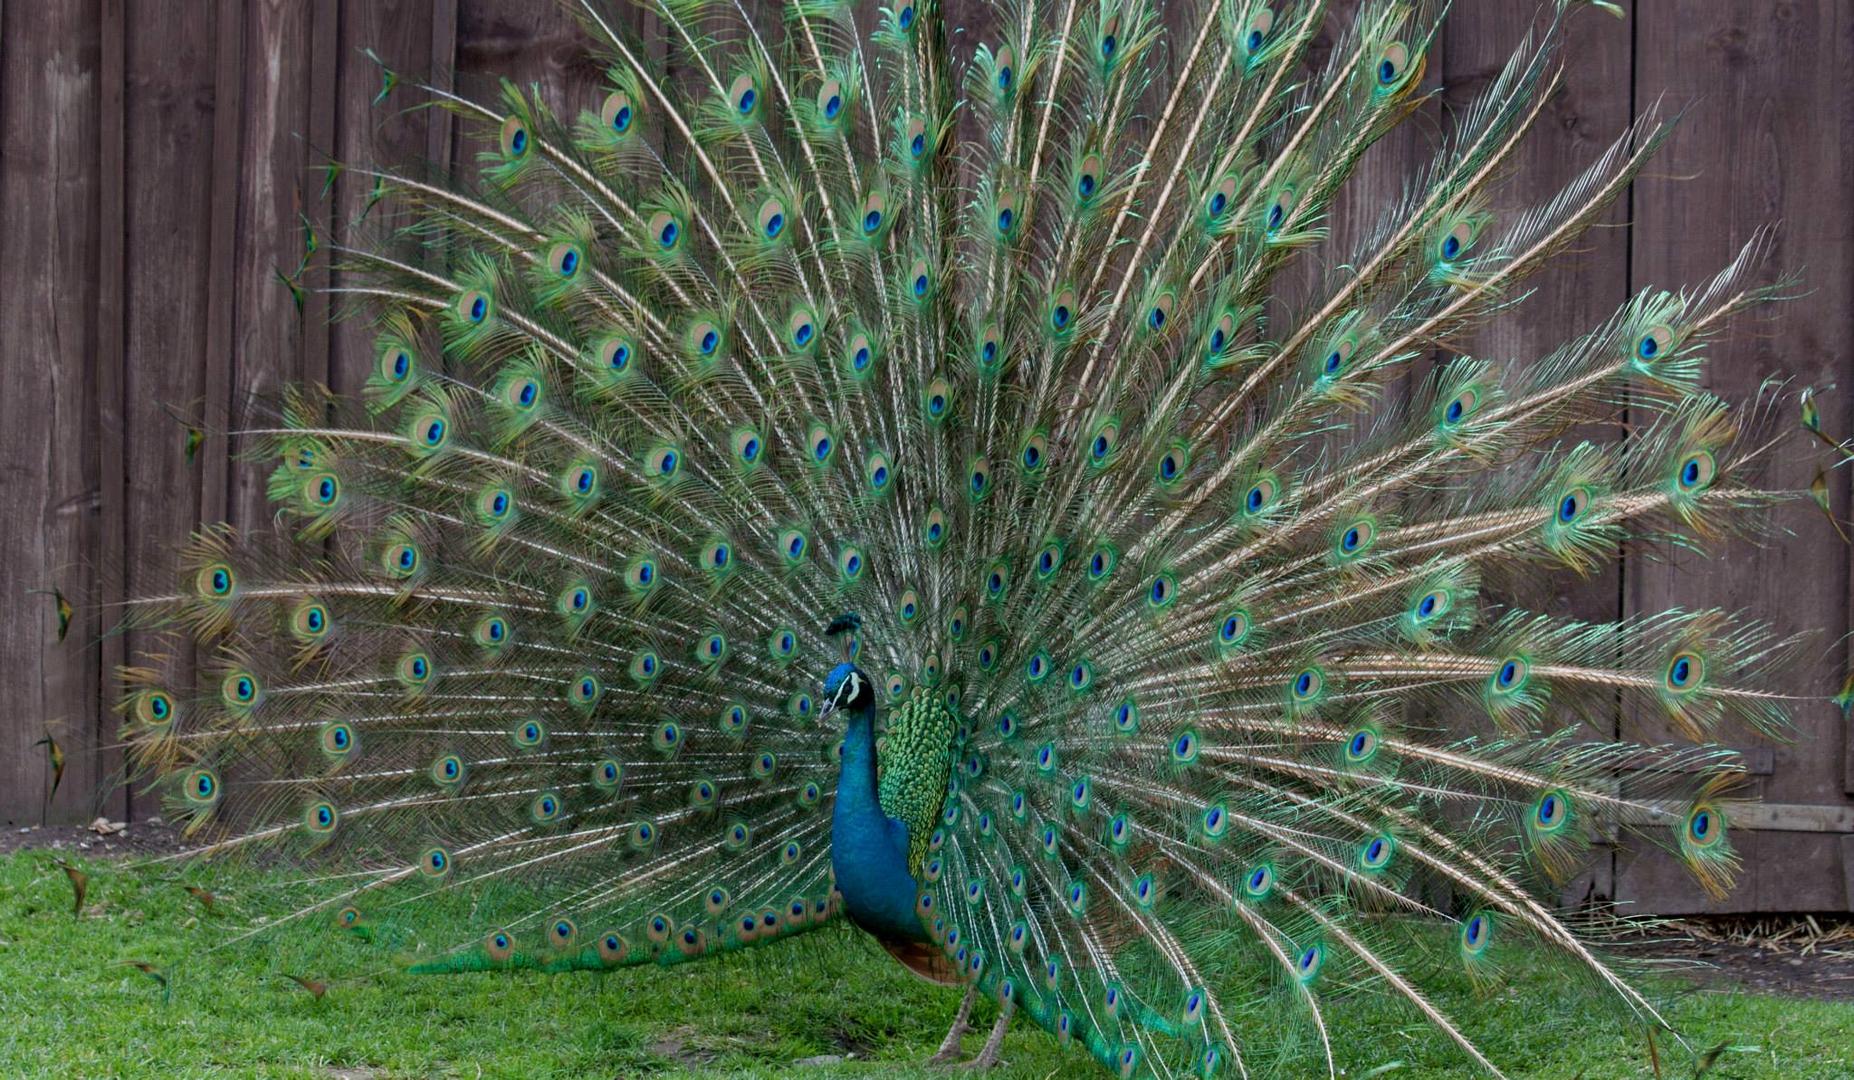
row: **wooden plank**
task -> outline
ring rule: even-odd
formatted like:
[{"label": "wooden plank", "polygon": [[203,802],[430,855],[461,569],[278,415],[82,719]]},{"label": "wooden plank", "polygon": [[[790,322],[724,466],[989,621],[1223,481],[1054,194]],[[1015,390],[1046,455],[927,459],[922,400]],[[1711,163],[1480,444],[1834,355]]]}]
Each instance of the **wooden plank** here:
[{"label": "wooden plank", "polygon": [[[1760,802],[1749,802],[1731,809],[1730,824],[1735,836],[1743,831],[1854,834],[1854,806]],[[1660,815],[1632,810],[1620,816],[1623,823],[1645,825],[1681,820],[1685,814],[1685,805],[1670,803],[1659,803]]]},{"label": "wooden plank", "polygon": [[[438,110],[422,108],[426,100],[414,85],[431,75],[436,0],[349,0],[341,4],[335,62],[339,76],[335,87],[336,135],[333,153],[348,165],[389,165],[418,175],[429,151],[431,126]],[[371,318],[346,318],[330,327],[329,384],[339,391],[357,393],[371,368],[374,334]],[[335,187],[331,235],[342,243],[377,236],[377,214],[391,207],[378,207],[368,222],[356,226],[372,189],[372,182],[351,172],[342,174]],[[400,84],[384,103],[372,104],[381,87],[381,69],[363,53],[369,49],[400,75]],[[391,246],[403,256],[418,259],[417,244],[401,238]],[[333,308],[340,315],[344,306],[338,303]]]},{"label": "wooden plank", "polygon": [[[125,5],[122,89],[122,247],[117,259],[122,277],[120,394],[113,422],[121,437],[122,492],[117,519],[123,530],[123,596],[148,596],[174,587],[176,552],[200,520],[202,492],[200,466],[213,451],[203,446],[191,465],[185,457],[185,431],[175,414],[223,422],[223,405],[214,413],[204,399],[209,305],[215,112],[217,11],[214,5],[192,4],[163,9],[156,18]],[[193,684],[192,653],[183,643],[167,643],[170,682],[186,688]],[[157,643],[148,633],[124,634],[126,657],[137,658]],[[112,702],[120,690],[110,684],[106,699]]]},{"label": "wooden plank", "polygon": [[[238,0],[244,14],[242,62],[236,71],[241,105],[236,116],[235,198],[236,234],[230,250],[231,273],[214,283],[215,295],[223,295],[231,312],[227,328],[230,348],[226,411],[237,426],[275,403],[284,383],[323,378],[324,359],[312,364],[305,355],[305,328],[288,289],[277,280],[277,272],[292,273],[302,256],[303,186],[320,180],[310,175],[312,149],[305,137],[311,126],[316,7],[287,0]],[[246,446],[233,439],[225,500],[227,519],[243,527],[268,524],[272,516],[264,492],[270,462],[238,460]]]},{"label": "wooden plank", "polygon": [[[310,95],[306,155],[293,183],[297,211],[321,237],[332,237],[333,203],[319,196],[319,180],[311,170],[336,150],[341,82],[337,55],[340,49],[339,26],[340,5],[335,3],[312,4],[312,26],[310,36]],[[314,385],[331,385],[330,297],[321,289],[327,284],[328,251],[325,244],[303,271],[301,282],[307,290],[300,319],[302,324],[303,379]],[[284,265],[285,274],[296,263]]]},{"label": "wooden plank", "polygon": [[[1705,0],[1646,0],[1636,5],[1638,106],[1665,93],[1673,103],[1698,102],[1654,170],[1635,184],[1634,286],[1672,288],[1706,279],[1764,224],[1783,221],[1769,273],[1804,269],[1809,293],[1772,311],[1774,323],[1746,317],[1710,349],[1706,386],[1733,400],[1749,400],[1767,374],[1789,374],[1801,385],[1848,387],[1854,376],[1848,153],[1854,118],[1838,72],[1849,64],[1854,10],[1833,0],[1803,0],[1778,6],[1721,4]],[[1747,610],[1783,631],[1816,633],[1810,661],[1848,630],[1849,550],[1804,501],[1777,514],[1774,524],[1794,533],[1767,550],[1744,544],[1718,544],[1710,562],[1680,555],[1664,564],[1632,558],[1627,572],[1629,612],[1651,612],[1675,605]],[[1842,898],[1836,839],[1826,834],[1749,833],[1735,842],[1748,868],[1738,892],[1722,902],[1704,899],[1693,884],[1667,871],[1665,854],[1644,851],[1618,883],[1618,896],[1653,910],[1796,910]],[[1847,806],[1841,715],[1819,699],[1795,704],[1795,741],[1774,746],[1774,773],[1760,786],[1763,797],[1781,803]],[[1816,470],[1812,453],[1798,440],[1773,457],[1771,482],[1804,489]],[[1791,681],[1799,695],[1827,695],[1840,683],[1840,662],[1805,663]],[[1845,393],[1825,402],[1825,424],[1845,434],[1854,416]],[[1654,742],[1668,733],[1650,717],[1630,718],[1629,735]],[[1833,475],[1835,507],[1845,517],[1849,476],[1845,469]]]},{"label": "wooden plank", "polygon": [[[92,411],[97,423],[99,533],[93,556],[108,570],[100,579],[93,599],[105,612],[116,611],[126,595],[126,494],[122,413],[126,346],[124,250],[125,242],[125,96],[127,19],[123,0],[102,0],[100,16],[99,167],[99,251],[95,273],[96,380]],[[101,641],[96,692],[98,729],[114,737],[113,715],[106,710],[118,691],[117,670],[128,661],[125,636],[112,634]],[[135,819],[146,808],[129,784],[109,804],[120,807],[125,820]],[[99,768],[107,772],[121,766],[121,753],[111,750],[100,754]]]},{"label": "wooden plank", "polygon": [[211,155],[207,171],[209,218],[205,288],[204,352],[198,359],[202,368],[200,413],[210,435],[195,456],[200,486],[199,518],[203,521],[226,520],[231,476],[230,444],[224,433],[237,423],[230,402],[233,371],[232,342],[238,292],[234,278],[234,261],[240,214],[240,191],[244,160],[240,152],[244,90],[244,5],[242,0],[218,0],[213,36],[214,56],[211,120]]},{"label": "wooden plank", "polygon": [[[1517,151],[1510,179],[1498,189],[1491,206],[1497,216],[1494,227],[1551,198],[1628,128],[1632,114],[1628,91],[1632,44],[1629,26],[1585,12],[1567,25],[1563,50],[1570,71],[1563,87],[1546,105],[1526,143]],[[1536,290],[1531,299],[1458,342],[1461,352],[1507,362],[1530,363],[1607,318],[1628,297],[1626,208],[1618,205],[1601,217],[1599,226],[1527,283]],[[1528,29],[1538,29],[1539,6],[1524,0],[1455,5],[1443,29],[1444,106],[1451,111],[1467,108],[1498,74]],[[1620,570],[1613,562],[1585,580],[1566,573],[1555,576],[1546,595],[1530,591],[1518,597],[1526,606],[1561,617],[1608,622],[1620,615]],[[1585,869],[1560,890],[1567,902],[1609,898],[1614,893],[1614,853],[1597,845]],[[1620,438],[1620,426],[1578,432],[1579,436],[1606,443]]]},{"label": "wooden plank", "polygon": [[[91,598],[99,523],[95,513],[99,462],[90,400],[95,386],[94,277],[98,249],[99,19],[94,4],[8,5],[0,16],[0,131],[8,148],[0,158],[0,204],[5,206],[6,229],[0,231],[0,291],[9,308],[0,352],[8,392],[0,396],[0,482],[7,509],[0,531],[8,558],[0,562],[0,595],[8,599],[8,618],[0,621],[0,692],[11,705],[8,722],[0,726],[0,821],[37,824],[50,782],[47,748],[33,745],[51,726],[66,753],[66,773],[51,812],[57,820],[84,820],[95,811],[101,770],[96,639],[101,629]],[[65,640],[61,642],[51,588],[60,589],[78,609]]]}]

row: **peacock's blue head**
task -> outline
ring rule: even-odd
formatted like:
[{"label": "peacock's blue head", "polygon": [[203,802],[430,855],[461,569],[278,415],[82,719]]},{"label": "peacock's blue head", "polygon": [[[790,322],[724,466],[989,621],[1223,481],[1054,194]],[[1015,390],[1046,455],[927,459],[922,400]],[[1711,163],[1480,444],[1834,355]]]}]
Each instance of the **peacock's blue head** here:
[{"label": "peacock's blue head", "polygon": [[872,709],[876,701],[874,687],[870,677],[848,661],[836,665],[826,678],[823,689],[823,704],[819,719],[838,709],[854,712]]}]

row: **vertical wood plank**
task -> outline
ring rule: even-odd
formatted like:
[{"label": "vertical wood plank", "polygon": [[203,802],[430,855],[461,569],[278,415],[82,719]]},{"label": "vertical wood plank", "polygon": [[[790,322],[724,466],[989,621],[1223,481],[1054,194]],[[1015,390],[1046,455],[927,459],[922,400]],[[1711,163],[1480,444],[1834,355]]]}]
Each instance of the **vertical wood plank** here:
[{"label": "vertical wood plank", "polygon": [[[96,376],[90,410],[97,422],[99,530],[90,555],[103,570],[91,599],[109,620],[125,598],[127,517],[122,413],[126,346],[124,248],[126,239],[125,174],[125,140],[126,14],[123,0],[101,0],[98,168],[99,248],[95,271]],[[129,659],[124,635],[110,635],[101,642],[95,697],[98,729],[113,739],[114,727],[108,706],[118,692],[117,669]],[[126,821],[145,808],[132,787],[127,787],[109,802],[121,806]],[[113,750],[100,754],[99,769],[107,774],[121,765],[121,753]]]},{"label": "vertical wood plank", "polygon": [[[90,598],[96,578],[92,553],[97,536],[98,431],[89,405],[96,384],[95,271],[98,256],[99,12],[95,4],[8,5],[0,15],[0,126],[7,149],[0,157],[0,204],[5,206],[6,229],[0,231],[0,295],[7,298],[9,314],[0,342],[0,369],[6,373],[6,393],[0,396],[0,482],[8,511],[0,527],[8,558],[0,561],[0,591],[10,616],[0,621],[0,691],[12,705],[0,730],[0,821],[37,824],[51,774],[46,747],[33,745],[51,727],[66,751],[66,774],[51,813],[57,820],[85,820],[94,810],[105,757],[100,755],[97,653],[91,646],[102,628]],[[78,609],[65,640],[60,643],[52,589],[57,587]]]},{"label": "vertical wood plank", "polygon": [[[311,74],[310,79],[306,151],[295,185],[297,210],[319,237],[332,237],[333,209],[331,201],[319,196],[319,183],[312,170],[336,149],[341,84],[337,55],[340,49],[340,4],[326,1],[312,6],[309,46]],[[325,244],[302,269],[301,282],[307,291],[299,317],[302,325],[303,377],[306,383],[325,386],[331,384],[330,298],[321,288],[327,284],[328,251]],[[287,273],[297,264],[290,261],[281,268]]]},{"label": "vertical wood plank", "polygon": [[[1640,0],[1637,79],[1639,93],[1698,103],[1653,172],[1636,183],[1632,261],[1635,286],[1672,288],[1709,277],[1762,225],[1783,222],[1766,275],[1803,270],[1808,293],[1759,317],[1745,317],[1709,349],[1708,387],[1732,400],[1748,401],[1768,374],[1789,373],[1797,386],[1854,385],[1854,313],[1850,313],[1849,141],[1854,135],[1854,107],[1841,74],[1854,59],[1854,10],[1835,0],[1794,0],[1754,5],[1712,3],[1708,0]],[[1775,769],[1760,794],[1779,802],[1844,804],[1841,715],[1820,697],[1835,692],[1844,655],[1813,662],[1848,630],[1849,550],[1805,500],[1777,513],[1775,524],[1794,532],[1769,549],[1721,543],[1709,562],[1680,556],[1663,565],[1632,557],[1627,571],[1629,612],[1716,606],[1769,620],[1779,632],[1809,631],[1818,635],[1794,681],[1795,692],[1817,698],[1794,703],[1795,739],[1775,746]],[[1845,905],[1834,836],[1827,834],[1737,832],[1734,842],[1748,866],[1737,892],[1722,902],[1707,900],[1661,852],[1640,852],[1618,870],[1618,897],[1657,911],[1820,910]],[[1772,462],[1771,482],[1800,491],[1810,484],[1818,456],[1800,440],[1786,441]],[[1846,391],[1825,401],[1825,424],[1845,436],[1854,417]],[[1832,473],[1836,511],[1846,516],[1849,474]],[[1663,734],[1657,723],[1636,719],[1631,734],[1652,741]]]},{"label": "vertical wood plank", "polygon": [[[312,145],[316,7],[287,0],[243,0],[241,63],[231,73],[240,86],[238,115],[218,125],[221,132],[234,123],[238,133],[215,141],[236,141],[235,233],[229,254],[233,272],[214,287],[228,298],[229,365],[226,409],[236,428],[254,419],[253,412],[273,404],[286,383],[323,378],[324,359],[310,360],[305,322],[298,317],[291,294],[276,275],[294,271],[304,251],[300,215],[305,209],[304,187],[319,181],[311,175]],[[246,447],[234,438],[225,499],[228,520],[244,529],[268,524],[271,515],[264,492],[269,463],[239,460]],[[221,97],[221,113],[230,111],[230,102]]]},{"label": "vertical wood plank", "polygon": [[241,180],[250,180],[241,149],[244,90],[244,0],[218,0],[212,38],[214,49],[211,120],[211,155],[205,168],[209,209],[205,287],[204,349],[197,361],[202,369],[199,410],[212,434],[195,457],[200,487],[198,517],[202,522],[228,519],[228,495],[232,480],[231,446],[228,431],[239,423],[230,402],[234,367],[232,352],[239,288],[234,272],[239,221]]},{"label": "vertical wood plank", "polygon": [[[439,10],[454,11],[456,5],[436,0],[348,0],[340,5],[337,53],[330,61],[336,70],[334,156],[348,166],[389,165],[418,175],[432,150],[429,139],[440,110],[424,108],[425,99],[414,84],[425,81],[433,74],[432,54]],[[346,318],[330,327],[329,384],[339,392],[359,392],[372,362],[374,331],[368,318]],[[372,188],[371,180],[345,171],[334,186],[330,236],[343,243],[369,238],[372,220],[360,221]],[[382,104],[372,104],[381,87],[381,68],[363,53],[369,49],[400,76],[400,84]],[[417,258],[416,246],[400,239],[401,254]],[[337,301],[332,307],[338,316],[346,306]],[[335,273],[337,285],[345,277]]]},{"label": "vertical wood plank", "polygon": [[[1628,128],[1631,118],[1631,25],[1584,11],[1566,26],[1564,51],[1572,70],[1563,87],[1546,105],[1531,134],[1517,152],[1509,179],[1494,193],[1495,230],[1531,206],[1548,201]],[[1536,294],[1459,343],[1463,353],[1518,365],[1535,362],[1561,343],[1602,323],[1628,297],[1626,206],[1618,204],[1576,246],[1528,282]],[[1539,7],[1528,0],[1501,0],[1455,7],[1444,28],[1444,105],[1450,111],[1467,108],[1499,73],[1528,28],[1538,28]],[[1620,568],[1612,563],[1585,581],[1564,573],[1554,580],[1552,595],[1526,597],[1528,605],[1557,616],[1608,622],[1620,616]],[[1570,904],[1613,896],[1613,855],[1598,847],[1584,873],[1566,884],[1561,895]],[[1620,437],[1619,427],[1578,432],[1593,441],[1612,442]],[[1601,734],[1613,736],[1613,721]]]},{"label": "vertical wood plank", "polygon": [[[174,586],[175,553],[201,519],[201,468],[207,459],[225,454],[223,442],[201,447],[192,465],[186,460],[184,427],[175,416],[202,416],[211,426],[224,422],[223,407],[204,401],[210,276],[217,12],[215,6],[193,4],[151,13],[125,4],[122,76],[121,354],[119,416],[122,493],[118,521],[123,529],[123,587],[125,596],[151,595]],[[180,685],[191,684],[191,650],[168,645],[176,654],[171,672]],[[147,633],[124,635],[126,656],[138,656],[155,644]]]}]

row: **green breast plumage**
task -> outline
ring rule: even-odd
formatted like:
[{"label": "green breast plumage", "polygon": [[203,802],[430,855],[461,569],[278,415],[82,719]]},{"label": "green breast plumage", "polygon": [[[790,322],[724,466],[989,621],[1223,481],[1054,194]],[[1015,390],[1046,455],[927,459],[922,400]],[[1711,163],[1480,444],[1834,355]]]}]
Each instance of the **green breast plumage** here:
[{"label": "green breast plumage", "polygon": [[890,712],[886,729],[878,744],[878,797],[883,813],[908,825],[910,842],[908,860],[909,871],[919,879],[927,854],[929,841],[943,807],[947,793],[955,719],[937,694],[917,686],[908,698]]}]

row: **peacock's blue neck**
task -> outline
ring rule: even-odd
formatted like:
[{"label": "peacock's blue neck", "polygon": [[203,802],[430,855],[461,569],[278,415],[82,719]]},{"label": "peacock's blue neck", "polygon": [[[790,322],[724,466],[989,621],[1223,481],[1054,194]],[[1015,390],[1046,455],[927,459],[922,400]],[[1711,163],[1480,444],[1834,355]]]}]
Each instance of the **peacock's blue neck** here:
[{"label": "peacock's blue neck", "polygon": [[847,913],[859,926],[878,937],[894,940],[926,940],[926,935],[915,912],[919,888],[907,866],[908,827],[884,814],[878,798],[873,707],[850,713],[836,795],[832,829],[832,858],[837,888],[841,892]]}]

